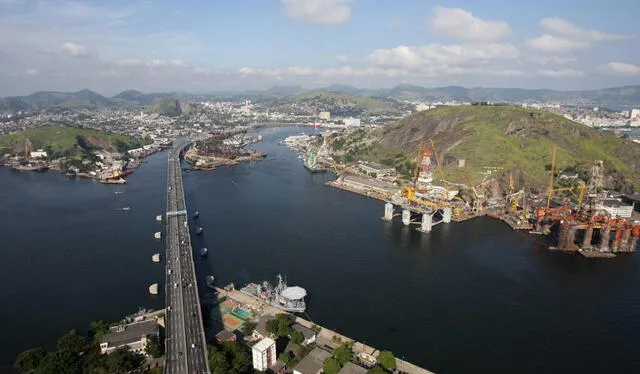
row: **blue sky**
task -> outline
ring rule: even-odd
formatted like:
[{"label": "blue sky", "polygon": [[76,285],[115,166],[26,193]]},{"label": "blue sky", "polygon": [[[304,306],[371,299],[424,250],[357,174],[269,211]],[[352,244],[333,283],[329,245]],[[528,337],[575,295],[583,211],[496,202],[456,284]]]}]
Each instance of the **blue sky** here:
[{"label": "blue sky", "polygon": [[76,90],[88,88],[108,95],[124,90],[205,92],[230,89],[263,89],[275,85],[300,85],[311,88],[337,83],[374,88],[409,83],[430,87],[448,85],[569,89],[590,89],[640,83],[640,31],[635,22],[639,8],[636,0],[592,1],[467,0],[463,1],[395,0],[286,0],[92,1],[0,0],[0,95],[19,95],[41,90]]}]

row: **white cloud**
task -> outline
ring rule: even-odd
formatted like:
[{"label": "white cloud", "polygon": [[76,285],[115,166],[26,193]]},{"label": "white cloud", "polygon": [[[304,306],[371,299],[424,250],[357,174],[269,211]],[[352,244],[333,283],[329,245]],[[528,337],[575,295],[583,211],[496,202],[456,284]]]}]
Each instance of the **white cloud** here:
[{"label": "white cloud", "polygon": [[567,68],[565,69],[553,70],[549,69],[537,70],[536,75],[544,77],[552,78],[571,77],[580,77],[584,76],[584,72],[574,69]]},{"label": "white cloud", "polygon": [[450,68],[457,67],[473,67],[483,65],[492,60],[505,60],[518,58],[519,54],[517,48],[512,45],[504,43],[487,43],[483,44],[449,45],[432,44],[418,47],[410,46],[399,46],[392,49],[380,49],[376,50],[369,56],[369,60],[373,65],[390,68],[399,68],[413,70],[428,67],[446,67]]},{"label": "white cloud", "polygon": [[209,74],[213,71],[209,68],[199,67],[194,67],[193,71],[197,74]]},{"label": "white cloud", "polygon": [[39,71],[36,69],[31,69],[33,68],[25,70],[25,74],[28,75],[35,75],[39,74]]},{"label": "white cloud", "polygon": [[318,24],[331,25],[344,23],[348,21],[351,15],[351,9],[349,4],[350,0],[282,0],[285,13],[288,17]]},{"label": "white cloud", "polygon": [[503,39],[512,36],[513,32],[507,23],[502,21],[490,21],[484,20],[475,16],[469,11],[459,8],[454,8],[436,7],[433,12],[433,15],[428,22],[430,30],[435,33],[456,38],[463,40],[480,41],[493,41]]},{"label": "white cloud", "polygon": [[336,56],[337,60],[342,63],[347,63],[349,61],[349,57],[345,54],[340,54]]},{"label": "white cloud", "polygon": [[569,57],[547,56],[541,56],[537,57],[531,57],[526,60],[534,64],[545,66],[550,65],[563,65],[572,63],[576,61],[577,59],[573,57]]},{"label": "white cloud", "polygon": [[583,29],[574,24],[559,18],[545,18],[540,21],[541,28],[546,32],[539,37],[528,40],[527,44],[532,48],[548,52],[559,53],[569,53],[586,49],[592,47],[594,43],[605,41],[613,41],[629,39],[635,37],[631,35],[612,34],[592,29]]},{"label": "white cloud", "polygon": [[147,61],[141,59],[133,58],[125,58],[117,61],[115,65],[122,66],[137,66],[160,67],[187,67],[183,61],[179,60],[168,61],[159,59],[154,59]]},{"label": "white cloud", "polygon": [[70,56],[75,57],[87,57],[89,54],[87,50],[84,46],[70,42],[66,42],[62,44],[63,51],[64,49]]},{"label": "white cloud", "polygon": [[624,76],[640,76],[640,66],[628,63],[620,62],[610,62],[600,67],[600,70],[606,73],[611,75]]},{"label": "white cloud", "polygon": [[551,17],[542,19],[540,22],[541,27],[549,33],[555,35],[557,35],[573,39],[584,40],[594,42],[624,40],[634,37],[631,35],[627,35],[611,34],[591,29],[591,30],[581,28],[574,24],[559,18]]}]

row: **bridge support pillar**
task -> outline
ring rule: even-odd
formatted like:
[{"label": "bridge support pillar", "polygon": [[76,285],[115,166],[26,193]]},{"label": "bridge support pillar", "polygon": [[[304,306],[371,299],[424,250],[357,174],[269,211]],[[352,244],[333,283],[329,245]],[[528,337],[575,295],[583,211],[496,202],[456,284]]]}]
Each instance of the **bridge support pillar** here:
[{"label": "bridge support pillar", "polygon": [[635,252],[636,250],[637,245],[639,237],[635,236],[636,237],[632,237],[629,248],[630,253],[631,252]]},{"label": "bridge support pillar", "polygon": [[391,221],[392,219],[393,221],[393,216],[394,208],[393,204],[389,203],[386,203],[385,206],[384,216],[383,219]]},{"label": "bridge support pillar", "polygon": [[593,235],[593,227],[591,226],[589,226],[585,231],[584,237],[582,245],[583,248],[587,249],[591,248],[591,244]]},{"label": "bridge support pillar", "polygon": [[420,231],[426,233],[428,233],[432,231],[433,223],[433,218],[431,214],[425,213],[422,216],[421,226],[419,230]]},{"label": "bridge support pillar", "polygon": [[631,251],[629,247],[629,241],[631,234],[631,229],[624,229],[621,240],[619,251],[625,252],[629,252]]},{"label": "bridge support pillar", "polygon": [[405,226],[410,225],[411,219],[411,211],[404,209],[403,208],[402,215],[402,222]]},{"label": "bridge support pillar", "polygon": [[450,223],[452,219],[452,208],[450,207],[446,207],[444,208],[443,209],[442,218],[442,222],[445,223]]},{"label": "bridge support pillar", "polygon": [[610,226],[606,226],[602,231],[601,233],[600,250],[603,251],[609,251],[610,249],[609,245],[611,232],[610,231]]}]

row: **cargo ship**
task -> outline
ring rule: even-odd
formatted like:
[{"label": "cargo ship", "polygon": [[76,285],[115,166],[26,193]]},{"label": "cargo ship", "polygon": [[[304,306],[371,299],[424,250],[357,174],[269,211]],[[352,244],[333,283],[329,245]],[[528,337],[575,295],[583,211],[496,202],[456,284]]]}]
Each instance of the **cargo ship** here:
[{"label": "cargo ship", "polygon": [[268,304],[288,312],[296,312],[303,313],[306,308],[304,297],[308,294],[304,288],[296,286],[288,287],[286,282],[280,274],[277,275],[278,283],[274,288],[268,281],[263,281],[261,284],[251,283],[240,289],[241,292],[259,299]]}]

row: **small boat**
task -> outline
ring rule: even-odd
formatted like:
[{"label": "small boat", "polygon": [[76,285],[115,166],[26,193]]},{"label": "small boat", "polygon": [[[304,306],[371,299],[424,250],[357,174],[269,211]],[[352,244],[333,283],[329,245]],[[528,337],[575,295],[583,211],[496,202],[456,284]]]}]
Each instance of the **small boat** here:
[{"label": "small boat", "polygon": [[115,191],[115,193],[116,195],[121,194],[124,192],[122,191]]},{"label": "small boat", "polygon": [[194,219],[199,217],[199,211],[196,211],[193,215],[193,217]]},{"label": "small boat", "polygon": [[204,257],[207,255],[208,251],[208,250],[205,246],[205,248],[201,248],[200,250],[200,254],[203,258]]},{"label": "small boat", "polygon": [[203,229],[202,227],[198,227],[196,233],[197,235],[201,235],[203,233]]},{"label": "small boat", "polygon": [[128,207],[124,207],[120,209],[124,211],[128,211],[132,208]]},{"label": "small boat", "polygon": [[157,232],[154,234],[154,238],[157,239],[161,239],[162,236],[161,232]]},{"label": "small boat", "polygon": [[215,277],[212,275],[207,275],[205,279],[206,279],[206,283],[207,287],[211,289],[215,289],[214,282]]}]

